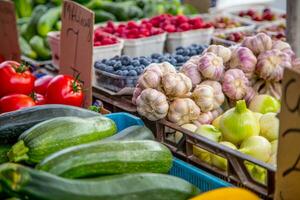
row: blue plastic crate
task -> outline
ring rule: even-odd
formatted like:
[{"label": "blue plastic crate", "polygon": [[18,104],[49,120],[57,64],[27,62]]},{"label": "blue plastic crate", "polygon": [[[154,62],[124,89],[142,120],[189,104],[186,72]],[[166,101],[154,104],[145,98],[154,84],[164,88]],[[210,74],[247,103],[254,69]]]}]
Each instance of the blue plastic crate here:
[{"label": "blue plastic crate", "polygon": [[135,116],[128,113],[122,112],[118,112],[120,113],[115,113],[104,115],[107,117],[113,120],[116,124],[119,132],[131,126],[136,125],[144,125],[143,121],[139,118]]},{"label": "blue plastic crate", "polygon": [[223,187],[233,187],[233,185],[214,176],[189,164],[183,161],[176,158],[174,158],[173,165],[172,169],[170,170],[169,174],[174,176],[179,177],[193,184],[199,188],[202,192],[204,192]]},{"label": "blue plastic crate", "polygon": [[[174,176],[179,177],[195,185],[196,186],[203,192],[223,187],[232,187],[232,185],[227,182],[220,179],[191,165],[187,163],[176,158],[174,158],[173,165],[172,169],[170,170],[169,174]],[[116,124],[119,132],[128,127],[135,125],[144,125],[143,121],[139,118],[135,116],[128,113],[122,112],[118,113],[114,113],[105,115],[106,116],[114,121],[115,121]]]}]

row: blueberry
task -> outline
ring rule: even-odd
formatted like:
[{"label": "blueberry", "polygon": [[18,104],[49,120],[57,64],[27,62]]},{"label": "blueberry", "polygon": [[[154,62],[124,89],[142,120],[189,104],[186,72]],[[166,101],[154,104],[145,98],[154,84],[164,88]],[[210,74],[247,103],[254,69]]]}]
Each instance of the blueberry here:
[{"label": "blueberry", "polygon": [[190,52],[190,56],[192,56],[197,55],[197,51],[194,49],[193,48]]},{"label": "blueberry", "polygon": [[115,66],[113,65],[117,62],[115,60],[111,59],[106,63],[106,64],[110,66]]},{"label": "blueberry", "polygon": [[134,70],[130,70],[128,74],[130,76],[137,76],[137,72]]},{"label": "blueberry", "polygon": [[165,61],[165,58],[164,57],[160,57],[162,58],[158,58],[160,59],[158,60],[160,63]]},{"label": "blueberry", "polygon": [[134,70],[134,66],[130,65],[128,65],[127,68],[129,70]]},{"label": "blueberry", "polygon": [[115,66],[113,66],[115,70],[119,70],[122,66],[122,63],[119,61],[118,61],[113,65]]},{"label": "blueberry", "polygon": [[94,67],[100,69],[102,68],[100,67],[104,65],[105,67],[105,64],[101,64],[103,63],[97,61],[96,63],[95,61]]},{"label": "blueberry", "polygon": [[185,48],[181,46],[180,46],[176,48],[176,51],[183,50]]},{"label": "blueberry", "polygon": [[117,60],[121,57],[118,55],[115,56],[111,59]]},{"label": "blueberry", "polygon": [[191,47],[198,48],[198,45],[196,44],[192,44]]},{"label": "blueberry", "polygon": [[123,76],[127,76],[129,72],[127,71],[129,70],[123,70],[122,73]]},{"label": "blueberry", "polygon": [[160,62],[156,59],[152,59],[152,63],[158,63]]},{"label": "blueberry", "polygon": [[123,71],[120,70],[116,71],[116,74],[122,76],[122,72]]},{"label": "blueberry", "polygon": [[161,55],[162,54],[155,53],[154,52],[151,56],[152,59],[156,59],[160,57]]},{"label": "blueberry", "polygon": [[145,65],[140,65],[140,68],[143,69],[145,68]]},{"label": "blueberry", "polygon": [[111,66],[105,66],[105,71],[109,72],[111,72],[109,73],[114,72],[114,68]]},{"label": "blueberry", "polygon": [[178,49],[180,50],[176,50],[176,54],[179,55],[183,55],[184,53],[184,49]]},{"label": "blueberry", "polygon": [[133,60],[132,65],[138,67],[136,66],[140,66],[140,61],[138,60]]},{"label": "blueberry", "polygon": [[106,63],[107,61],[107,59],[103,59],[102,58],[101,63]]},{"label": "blueberry", "polygon": [[185,56],[184,58],[184,62],[185,62],[190,59],[190,56]]},{"label": "blueberry", "polygon": [[181,55],[177,55],[175,58],[177,61],[178,62],[180,63],[184,61],[184,57]]}]

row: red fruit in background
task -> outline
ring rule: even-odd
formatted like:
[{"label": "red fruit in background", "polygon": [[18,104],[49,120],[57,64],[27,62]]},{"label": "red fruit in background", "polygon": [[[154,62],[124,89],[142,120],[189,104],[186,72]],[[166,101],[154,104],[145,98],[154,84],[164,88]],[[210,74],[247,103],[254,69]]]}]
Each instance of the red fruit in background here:
[{"label": "red fruit in background", "polygon": [[189,21],[188,17],[187,17],[183,15],[178,15],[176,16],[177,18],[177,23],[180,24],[185,23]]},{"label": "red fruit in background", "polygon": [[249,9],[246,14],[249,16],[251,16],[251,17],[255,15],[255,11],[251,9]]},{"label": "red fruit in background", "polygon": [[20,65],[19,63],[12,61],[5,61],[0,64],[0,86],[1,88],[0,93],[0,97],[5,96],[11,94],[23,94],[27,95],[31,93],[34,87],[34,83],[35,79],[34,75],[32,75],[28,68],[24,65]]},{"label": "red fruit in background", "polygon": [[77,106],[82,106],[83,102],[83,96],[82,85],[77,80],[72,77],[68,75],[59,75],[54,78],[51,81],[48,86],[48,88],[46,94],[46,100],[48,104],[61,104]]},{"label": "red fruit in background", "polygon": [[238,15],[241,17],[244,17],[246,13],[244,11],[240,11]]},{"label": "red fruit in background", "polygon": [[179,28],[180,29],[184,31],[187,31],[191,29],[190,25],[188,24],[190,23],[184,23],[180,25]]},{"label": "red fruit in background", "polygon": [[263,13],[269,12],[270,14],[271,12],[272,11],[268,8],[265,8],[263,11]]},{"label": "red fruit in background", "polygon": [[47,89],[50,82],[54,77],[50,75],[45,75],[40,78],[36,80],[35,79],[34,86],[34,92],[44,95],[46,94]]},{"label": "red fruit in background", "polygon": [[36,105],[42,105],[46,104],[46,100],[44,96],[40,94],[37,93],[33,93],[30,95],[31,97],[34,101]]},{"label": "red fruit in background", "polygon": [[252,20],[257,21],[263,21],[262,17],[258,15],[254,15],[253,17],[252,15]]},{"label": "red fruit in background", "polygon": [[165,26],[165,28],[164,28],[167,32],[172,33],[172,32],[176,32],[176,27],[174,25],[168,24],[170,25]]},{"label": "red fruit in background", "polygon": [[266,20],[271,21],[275,19],[275,15],[270,12],[264,12],[262,16],[262,19]]},{"label": "red fruit in background", "polygon": [[0,113],[8,112],[13,111],[24,108],[29,107],[35,106],[36,105],[32,98],[26,95],[22,94],[12,94],[14,95],[9,95],[5,96],[0,99]]}]

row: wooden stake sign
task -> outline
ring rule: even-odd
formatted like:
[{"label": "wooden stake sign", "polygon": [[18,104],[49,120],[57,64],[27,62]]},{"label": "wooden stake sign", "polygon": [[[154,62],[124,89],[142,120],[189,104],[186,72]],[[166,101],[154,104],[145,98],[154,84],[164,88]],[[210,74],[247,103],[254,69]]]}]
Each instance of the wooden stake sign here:
[{"label": "wooden stake sign", "polygon": [[0,60],[4,59],[5,60],[12,60],[20,62],[20,58],[21,54],[18,39],[18,34],[16,21],[16,17],[14,4],[12,1],[8,1],[0,0]]},{"label": "wooden stake sign", "polygon": [[283,95],[282,96],[282,105],[280,115],[280,134],[279,138],[277,164],[276,185],[275,200],[300,200],[300,88],[300,74],[292,70],[286,69],[284,75],[282,86]]},{"label": "wooden stake sign", "polygon": [[92,66],[93,48],[93,36],[94,16],[93,12],[72,1],[66,0],[63,2],[62,13],[62,28],[60,36],[60,74],[66,74],[71,75],[75,77],[79,72],[80,76],[80,80],[82,81],[85,94],[85,100],[84,104],[86,108],[91,105],[92,101],[92,80],[93,70]]}]

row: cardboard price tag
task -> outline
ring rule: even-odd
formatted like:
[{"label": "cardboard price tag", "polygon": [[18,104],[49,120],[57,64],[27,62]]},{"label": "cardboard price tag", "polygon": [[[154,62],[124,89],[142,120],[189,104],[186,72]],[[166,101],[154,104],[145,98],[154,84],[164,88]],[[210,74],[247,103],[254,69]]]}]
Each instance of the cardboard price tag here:
[{"label": "cardboard price tag", "polygon": [[60,35],[60,74],[66,74],[71,75],[75,77],[79,72],[80,76],[80,80],[82,81],[85,94],[85,100],[84,104],[86,108],[91,105],[92,101],[92,80],[93,70],[92,66],[93,48],[93,36],[94,16],[93,12],[72,1],[66,0],[63,2],[62,13],[62,29]]},{"label": "cardboard price tag", "polygon": [[16,21],[16,17],[14,3],[11,1],[7,1],[1,0],[0,3],[0,55],[0,59],[8,60],[12,60],[20,62],[20,58],[21,54],[18,39],[18,34]]},{"label": "cardboard price tag", "polygon": [[282,85],[283,96],[282,94],[282,104],[281,111],[279,115],[280,121],[280,131],[278,149],[277,164],[276,181],[276,185],[275,200],[298,200],[300,197],[300,129],[300,73],[287,69],[286,68]]}]

